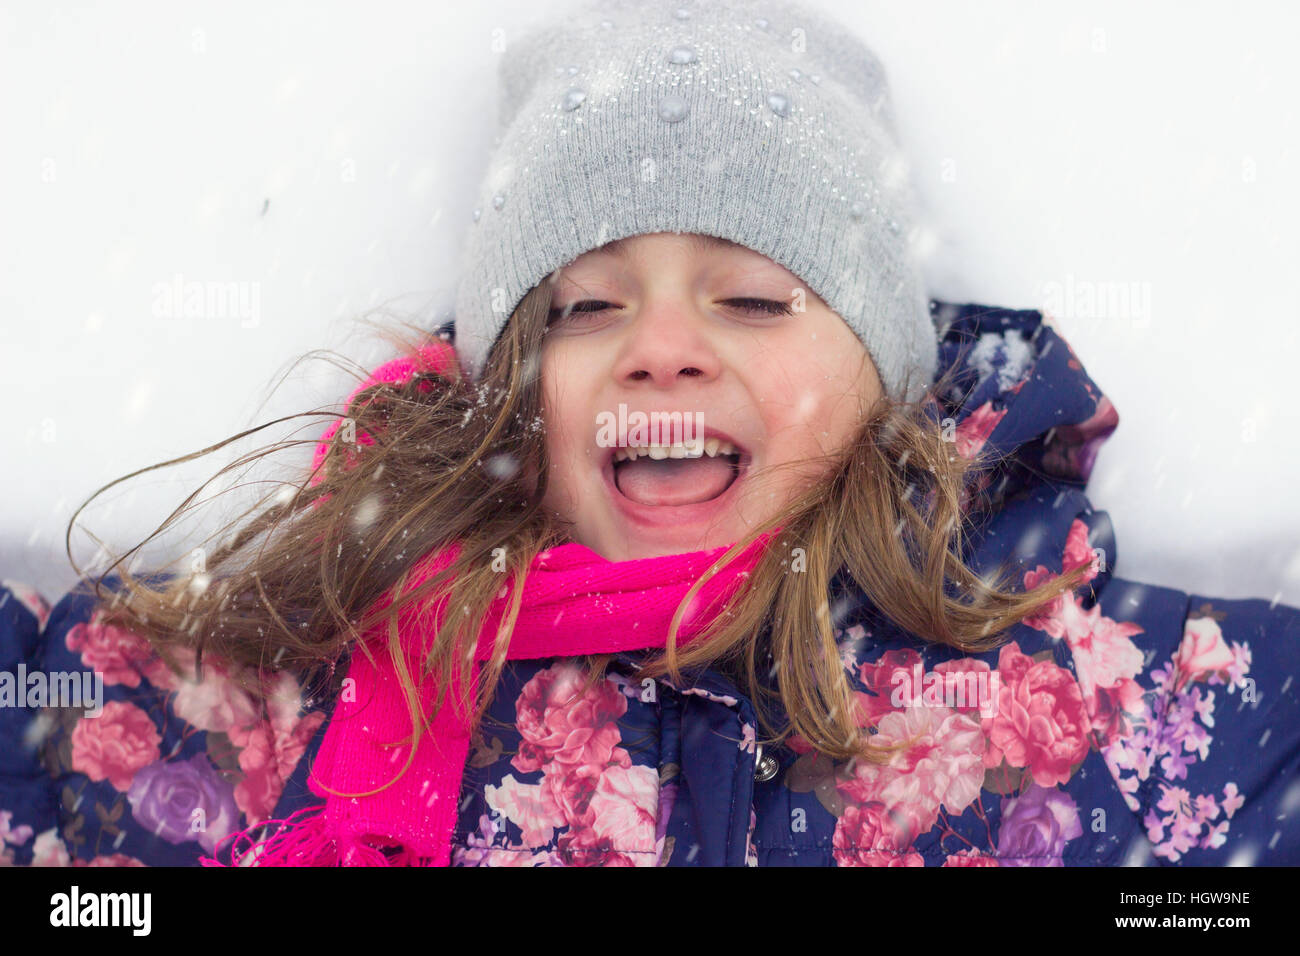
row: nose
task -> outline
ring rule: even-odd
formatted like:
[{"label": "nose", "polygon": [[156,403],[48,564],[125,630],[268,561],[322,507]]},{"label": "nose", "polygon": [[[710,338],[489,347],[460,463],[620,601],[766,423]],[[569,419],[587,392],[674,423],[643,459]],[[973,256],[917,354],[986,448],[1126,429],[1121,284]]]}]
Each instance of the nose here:
[{"label": "nose", "polygon": [[719,374],[721,362],[707,331],[705,321],[697,312],[696,307],[679,297],[652,302],[648,301],[641,307],[641,312],[628,327],[627,335],[613,369],[616,379],[622,383],[647,382],[662,388],[671,387],[685,379],[701,382],[712,380]]}]

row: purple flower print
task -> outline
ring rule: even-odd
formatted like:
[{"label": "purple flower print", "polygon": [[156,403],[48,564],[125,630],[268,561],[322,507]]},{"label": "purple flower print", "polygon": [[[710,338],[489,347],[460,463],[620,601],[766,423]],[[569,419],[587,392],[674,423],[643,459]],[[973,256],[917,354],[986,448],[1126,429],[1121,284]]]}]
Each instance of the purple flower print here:
[{"label": "purple flower print", "polygon": [[232,785],[221,778],[206,756],[200,753],[185,761],[159,761],[138,770],[127,793],[133,816],[141,826],[173,844],[195,839],[209,854],[215,853],[215,844],[238,827],[239,815]]},{"label": "purple flower print", "polygon": [[1056,789],[1032,785],[1016,797],[1002,799],[1002,812],[998,840],[998,856],[1002,866],[1063,866],[1063,851],[1067,841],[1083,836],[1076,803],[1069,795]]}]

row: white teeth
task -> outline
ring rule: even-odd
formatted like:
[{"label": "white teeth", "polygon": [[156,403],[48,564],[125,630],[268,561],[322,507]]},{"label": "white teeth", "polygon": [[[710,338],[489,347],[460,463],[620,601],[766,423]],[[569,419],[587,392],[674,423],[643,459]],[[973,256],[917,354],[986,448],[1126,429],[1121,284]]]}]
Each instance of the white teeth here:
[{"label": "white teeth", "polygon": [[652,445],[620,447],[615,450],[614,462],[633,461],[640,457],[648,457],[654,460],[696,458],[704,456],[715,457],[736,454],[738,450],[730,443],[713,438],[668,445]]}]

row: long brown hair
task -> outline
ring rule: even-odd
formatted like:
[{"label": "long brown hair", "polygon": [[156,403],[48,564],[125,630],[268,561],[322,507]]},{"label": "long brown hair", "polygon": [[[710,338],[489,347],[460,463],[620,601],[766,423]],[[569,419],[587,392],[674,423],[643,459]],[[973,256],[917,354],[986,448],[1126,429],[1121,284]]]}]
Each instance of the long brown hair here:
[{"label": "long brown hair", "polygon": [[[127,560],[171,525],[204,489],[197,490],[148,538],[116,559],[93,584],[106,620],[145,637],[166,661],[178,648],[194,651],[199,669],[206,653],[254,675],[245,689],[256,692],[275,669],[331,665],[356,644],[369,658],[372,642],[358,639],[378,626],[405,695],[416,744],[427,728],[397,621],[411,604],[422,610],[454,593],[458,613],[446,613],[420,669],[419,680],[459,672],[461,688],[471,687],[470,657],[489,606],[502,590],[501,560],[505,560],[508,604],[494,658],[484,665],[474,700],[449,700],[446,681],[436,680],[435,710],[454,702],[478,725],[495,692],[520,604],[523,578],[538,551],[565,542],[565,530],[542,505],[548,475],[538,362],[552,299],[554,275],[527,294],[509,320],[476,384],[452,367],[446,374],[420,371],[403,384],[366,387],[343,411],[355,428],[339,429],[324,460],[218,531],[201,573],[132,575]],[[666,675],[681,682],[685,670],[715,664],[733,674],[755,702],[764,742],[780,743],[796,733],[826,757],[884,762],[895,748],[872,746],[842,665],[830,603],[834,580],[848,580],[887,619],[923,640],[977,653],[1000,645],[1008,628],[1084,581],[1088,568],[1077,568],[1027,591],[1016,588],[1017,573],[1006,565],[982,577],[963,562],[966,528],[982,505],[981,491],[996,460],[958,455],[939,400],[953,384],[947,374],[915,403],[881,397],[841,453],[826,458],[823,475],[727,553],[715,568],[737,555],[760,534],[780,529],[743,586],[705,634],[678,648],[675,623],[663,654],[646,659],[636,679]],[[461,545],[454,563],[416,588],[407,587],[414,562],[451,542]],[[233,462],[212,479],[271,455],[316,442],[286,439]],[[388,335],[410,355],[430,336],[409,325]],[[602,678],[609,656],[587,657],[589,684]],[[250,433],[246,433],[144,472],[210,453]],[[90,500],[137,471],[100,488],[71,517],[67,535]],[[117,567],[119,582],[111,596],[103,593],[103,582]],[[775,700],[787,716],[778,720],[767,705]],[[329,412],[302,413],[313,422]],[[363,432],[374,444],[354,443]]]}]

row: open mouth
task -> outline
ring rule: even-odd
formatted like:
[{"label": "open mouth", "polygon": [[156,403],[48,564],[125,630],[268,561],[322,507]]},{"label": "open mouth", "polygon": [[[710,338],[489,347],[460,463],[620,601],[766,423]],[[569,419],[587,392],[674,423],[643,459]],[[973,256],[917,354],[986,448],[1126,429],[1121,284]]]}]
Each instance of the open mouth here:
[{"label": "open mouth", "polygon": [[707,435],[703,439],[669,445],[647,445],[612,448],[612,481],[616,490],[629,501],[648,507],[678,507],[712,501],[721,497],[734,485],[744,470],[748,457],[743,448],[723,436]]}]

